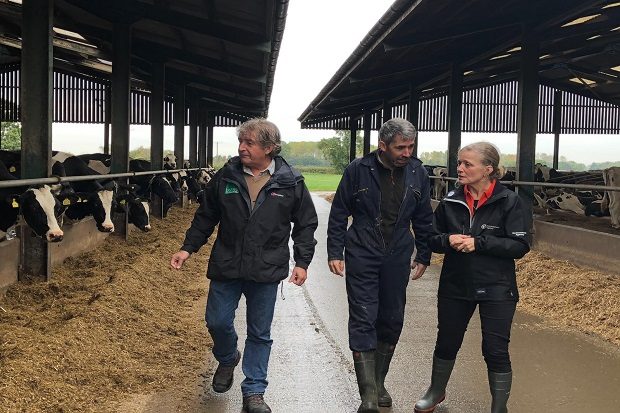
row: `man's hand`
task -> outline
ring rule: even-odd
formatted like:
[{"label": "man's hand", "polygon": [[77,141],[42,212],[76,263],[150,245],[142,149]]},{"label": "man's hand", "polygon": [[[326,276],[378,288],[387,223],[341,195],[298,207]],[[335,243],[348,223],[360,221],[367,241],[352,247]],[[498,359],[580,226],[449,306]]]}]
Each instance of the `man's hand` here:
[{"label": "man's hand", "polygon": [[173,255],[170,263],[171,267],[178,270],[182,267],[184,262],[190,257],[190,254],[186,251],[181,250]]},{"label": "man's hand", "polygon": [[307,278],[307,271],[304,269],[297,266],[293,268],[291,275],[288,281],[289,283],[291,282],[298,286],[299,286],[303,285]]},{"label": "man's hand", "polygon": [[344,276],[344,272],[345,264],[343,260],[329,260],[328,263],[330,271],[335,275]]},{"label": "man's hand", "polygon": [[412,278],[410,279],[415,280],[421,277],[424,273],[427,267],[426,265],[413,261],[411,265]]}]

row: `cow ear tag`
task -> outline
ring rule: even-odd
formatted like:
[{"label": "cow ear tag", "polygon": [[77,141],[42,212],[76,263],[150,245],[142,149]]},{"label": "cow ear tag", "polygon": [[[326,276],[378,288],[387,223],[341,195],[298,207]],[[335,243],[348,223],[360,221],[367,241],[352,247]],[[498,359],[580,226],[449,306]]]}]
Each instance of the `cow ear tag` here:
[{"label": "cow ear tag", "polygon": [[121,199],[119,203],[124,206],[126,204],[126,200],[125,199]]},{"label": "cow ear tag", "polygon": [[19,206],[19,204],[15,198],[13,198],[12,203],[12,207],[14,208],[18,208]]},{"label": "cow ear tag", "polygon": [[69,198],[65,198],[62,203],[65,206],[67,206],[71,204],[71,202]]},{"label": "cow ear tag", "polygon": [[16,172],[16,168],[15,166],[11,166],[9,169],[9,172],[14,173],[12,172]]}]

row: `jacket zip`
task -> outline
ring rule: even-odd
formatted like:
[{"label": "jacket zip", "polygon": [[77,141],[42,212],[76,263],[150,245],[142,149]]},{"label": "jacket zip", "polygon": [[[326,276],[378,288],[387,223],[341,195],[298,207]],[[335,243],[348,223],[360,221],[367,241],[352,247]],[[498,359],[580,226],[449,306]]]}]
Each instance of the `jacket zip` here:
[{"label": "jacket zip", "polygon": [[[473,224],[475,220],[475,211],[479,210],[478,209],[478,208],[475,209],[474,214],[470,214],[469,207],[466,202],[457,199],[445,198],[444,198],[446,202],[451,202],[460,204],[465,206],[467,210],[470,217],[469,224],[470,235],[472,233],[473,225]],[[489,201],[484,203],[481,207],[487,205],[491,204],[495,202],[499,199],[505,198],[505,194],[503,196],[495,198],[490,198]]]}]

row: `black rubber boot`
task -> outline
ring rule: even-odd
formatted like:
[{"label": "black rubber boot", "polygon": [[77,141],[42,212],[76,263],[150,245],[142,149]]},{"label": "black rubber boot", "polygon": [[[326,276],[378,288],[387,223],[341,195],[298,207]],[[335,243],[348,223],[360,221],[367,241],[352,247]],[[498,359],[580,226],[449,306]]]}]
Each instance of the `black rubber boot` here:
[{"label": "black rubber boot", "polygon": [[431,384],[423,397],[418,401],[414,407],[414,413],[430,413],[434,411],[438,404],[442,402],[445,398],[445,391],[452,371],[454,366],[455,360],[443,360],[434,356],[432,370]]},{"label": "black rubber boot", "polygon": [[375,351],[368,351],[366,352],[353,352],[353,357],[358,386],[361,399],[361,403],[357,411],[359,413],[379,413],[378,404],[378,398],[375,377]]},{"label": "black rubber boot", "polygon": [[394,352],[395,346],[384,342],[378,342],[377,345],[375,360],[375,373],[378,398],[378,406],[383,407],[392,407],[392,398],[385,388],[384,383]]},{"label": "black rubber boot", "polygon": [[512,372],[503,373],[499,373],[488,371],[488,375],[490,390],[492,397],[492,402],[491,413],[508,413],[507,404],[510,395],[512,380]]}]

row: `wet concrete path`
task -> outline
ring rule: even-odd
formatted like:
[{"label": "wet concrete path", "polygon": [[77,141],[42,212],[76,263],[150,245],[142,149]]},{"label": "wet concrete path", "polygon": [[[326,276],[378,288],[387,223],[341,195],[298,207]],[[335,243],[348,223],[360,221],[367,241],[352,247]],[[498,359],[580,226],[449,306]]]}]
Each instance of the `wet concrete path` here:
[{"label": "wet concrete path", "polygon": [[[326,262],[326,227],[330,204],[319,196],[313,196],[319,217],[317,254],[309,270],[309,278],[303,289],[284,283],[284,300],[278,298],[272,333],[274,341],[269,371],[269,385],[265,397],[274,412],[355,412],[359,402],[347,337],[347,305],[344,279],[329,274]],[[610,413],[620,412],[620,350],[600,340],[580,334],[555,329],[536,318],[518,312],[513,327],[511,350],[514,373],[514,382],[509,407],[512,413],[533,412],[560,413],[583,411]],[[394,406],[381,412],[412,412],[414,403],[428,385],[436,331],[436,291],[440,267],[432,265],[422,279],[410,283],[404,330],[386,383],[394,399]],[[480,323],[474,314],[449,385],[447,400],[435,411],[439,413],[473,413],[490,411],[490,400],[485,367],[480,348]],[[243,376],[239,365],[235,373],[235,384],[227,394],[219,395],[210,390],[210,378],[206,379],[195,412],[241,412],[241,398],[239,386]],[[236,316],[240,346],[245,338],[245,308],[243,299]]]}]

